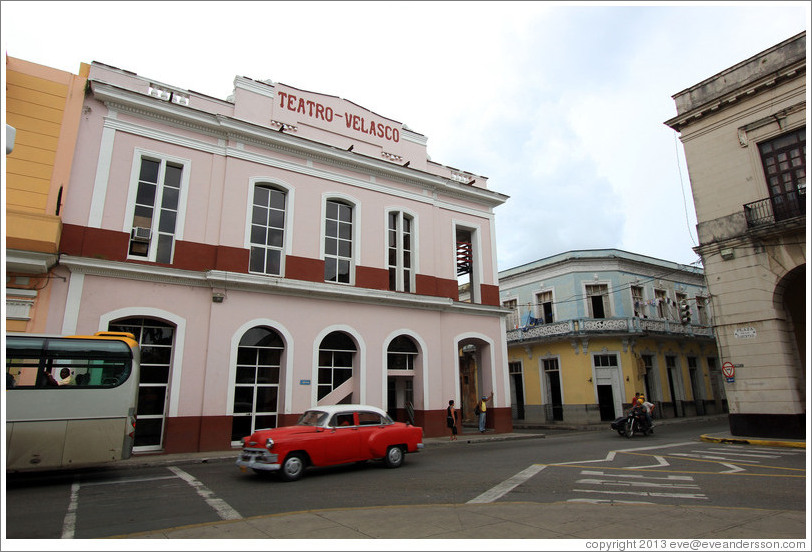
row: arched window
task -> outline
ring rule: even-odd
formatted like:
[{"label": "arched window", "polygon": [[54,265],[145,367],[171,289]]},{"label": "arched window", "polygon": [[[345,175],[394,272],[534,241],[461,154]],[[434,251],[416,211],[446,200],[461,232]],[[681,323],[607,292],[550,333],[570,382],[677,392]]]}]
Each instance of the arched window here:
[{"label": "arched window", "polygon": [[387,350],[387,370],[414,370],[414,365],[418,350],[411,338],[401,335],[392,340]]},{"label": "arched window", "polygon": [[344,332],[332,332],[323,339],[319,348],[318,383],[318,400],[322,399],[344,383],[352,378],[353,370],[353,361],[356,350],[355,342]]},{"label": "arched window", "polygon": [[253,327],[244,334],[238,345],[233,408],[232,441],[237,441],[250,434],[257,429],[277,427],[278,400],[281,360],[284,349],[284,343],[278,333],[271,329],[263,327]]}]

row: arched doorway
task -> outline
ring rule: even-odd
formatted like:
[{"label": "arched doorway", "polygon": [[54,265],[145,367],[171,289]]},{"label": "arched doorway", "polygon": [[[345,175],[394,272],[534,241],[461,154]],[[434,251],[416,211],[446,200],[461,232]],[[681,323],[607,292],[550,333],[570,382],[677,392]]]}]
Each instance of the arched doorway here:
[{"label": "arched doorway", "polygon": [[171,378],[173,351],[175,336],[175,326],[161,320],[139,317],[133,317],[113,321],[108,326],[109,331],[133,333],[140,346],[141,354],[141,367],[138,402],[136,414],[137,420],[134,438],[134,452],[142,452],[162,450],[165,421],[169,404],[169,385]]},{"label": "arched doorway", "polygon": [[231,442],[238,442],[244,437],[250,435],[257,429],[278,427],[278,405],[281,361],[284,350],[284,343],[280,335],[272,329],[258,326],[250,329],[243,334],[238,345],[234,384],[233,412]]},{"label": "arched doorway", "polygon": [[352,338],[347,334],[341,331],[335,331],[324,337],[319,346],[317,399],[319,405],[348,404],[353,402],[354,382],[353,374],[357,347]]},{"label": "arched doorway", "polygon": [[783,310],[786,314],[786,322],[789,331],[794,337],[794,341],[797,352],[798,361],[796,367],[797,380],[801,386],[800,395],[804,403],[806,395],[805,389],[806,377],[806,338],[807,334],[805,312],[807,301],[805,285],[806,281],[806,268],[805,264],[797,267],[788,273],[778,284],[775,294],[775,301]]},{"label": "arched doorway", "polygon": [[[468,338],[458,341],[459,368],[460,410],[463,423],[476,424],[477,420],[474,410],[479,399],[482,395],[489,396],[495,389],[490,371],[491,365],[491,353],[490,344],[482,339]],[[490,428],[494,418],[490,415],[487,422]],[[489,403],[489,409],[493,403]]]},{"label": "arched doorway", "polygon": [[414,423],[414,391],[415,367],[419,352],[415,343],[409,336],[401,335],[394,338],[387,347],[387,412],[393,420]]}]

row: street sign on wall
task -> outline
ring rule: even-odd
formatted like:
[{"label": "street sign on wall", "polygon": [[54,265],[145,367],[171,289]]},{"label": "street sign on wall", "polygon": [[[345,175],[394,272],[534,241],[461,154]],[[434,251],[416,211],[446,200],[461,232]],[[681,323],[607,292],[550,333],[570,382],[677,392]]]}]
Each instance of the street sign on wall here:
[{"label": "street sign on wall", "polygon": [[731,383],[735,381],[735,371],[736,367],[740,367],[744,365],[740,364],[736,365],[729,361],[722,364],[722,372],[728,383]]}]

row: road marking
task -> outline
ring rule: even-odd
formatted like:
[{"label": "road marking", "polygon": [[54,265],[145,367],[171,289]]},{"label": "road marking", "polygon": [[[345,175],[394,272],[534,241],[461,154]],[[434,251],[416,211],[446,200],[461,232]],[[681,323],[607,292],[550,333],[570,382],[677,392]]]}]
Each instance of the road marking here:
[{"label": "road marking", "polygon": [[78,495],[80,487],[80,483],[76,480],[72,485],[68,508],[63,523],[61,539],[73,539],[75,534],[76,524],[76,514],[78,506]]},{"label": "road marking", "polygon": [[658,488],[681,489],[700,489],[698,485],[694,484],[664,483],[656,483],[645,481],[618,481],[602,479],[580,479],[575,481],[578,484],[589,484],[607,486],[632,487],[645,487]]},{"label": "road marking", "polygon": [[646,501],[632,501],[608,499],[589,499],[586,498],[582,499],[570,499],[566,502],[581,503],[604,504],[626,504],[649,505],[654,505],[657,503]]},{"label": "road marking", "polygon": [[[780,456],[775,454],[759,453],[752,454],[731,452],[722,448],[711,448],[710,451],[716,451],[717,453],[721,452],[727,456],[740,456],[760,458],[780,458]],[[699,451],[696,450],[692,452],[702,453],[708,451]]]},{"label": "road marking", "polygon": [[89,482],[84,483],[84,487],[117,484],[123,484],[144,482],[161,480],[172,479],[177,479],[177,475],[172,475],[168,476],[123,478],[112,480]]},{"label": "road marking", "polygon": [[636,469],[649,468],[656,468],[661,467],[670,466],[670,463],[666,461],[664,457],[660,456],[654,456],[654,458],[659,463],[649,465],[637,466],[633,467]]},{"label": "road marking", "polygon": [[223,520],[243,519],[243,516],[222,499],[216,497],[214,493],[193,476],[175,466],[171,466],[167,468],[185,481],[196,490],[197,494],[203,498],[209,506],[211,506]]},{"label": "road marking", "polygon": [[[683,453],[673,453],[672,456],[676,456],[688,458],[695,458],[715,460],[719,460],[722,461],[731,459],[721,456],[714,456],[701,454]],[[758,464],[760,462],[757,460],[748,460],[747,463],[754,463]]]},{"label": "road marking", "polygon": [[547,465],[534,464],[503,482],[497,485],[473,499],[467,502],[468,504],[483,503],[489,503],[497,500],[544,469]]},{"label": "road marking", "polygon": [[601,471],[582,470],[584,471],[580,472],[584,475],[597,475],[607,477],[629,478],[640,479],[668,480],[689,481],[693,481],[694,478],[690,476],[669,475],[665,477],[650,476],[639,474],[630,474],[608,473]]},{"label": "road marking", "polygon": [[745,471],[745,469],[730,463],[722,463],[722,465],[730,468],[732,469],[721,472],[719,473],[727,473],[727,474]]},{"label": "road marking", "polygon": [[[604,462],[609,462],[613,461],[617,453],[633,453],[637,451],[655,450],[659,449],[684,446],[697,444],[693,441],[688,442],[676,443],[652,446],[617,450],[610,451],[604,459],[588,460],[566,462],[551,464],[549,465],[562,465]],[[661,458],[663,457],[657,456],[655,458]]]},{"label": "road marking", "polygon": [[[738,461],[737,464],[757,468],[780,470],[806,472],[805,468],[795,468],[776,466],[765,466],[758,462],[751,461]],[[680,455],[680,453],[675,453],[671,455],[683,460],[688,460],[694,462],[718,464],[728,465],[717,460],[698,459],[690,456]],[[626,452],[626,454],[646,456],[646,455],[633,452]],[[797,477],[804,477],[802,474]]]},{"label": "road marking", "polygon": [[690,493],[671,493],[649,492],[616,491],[598,490],[590,490],[574,489],[575,492],[611,494],[629,495],[668,498],[694,499],[701,500],[708,500],[708,497],[702,494]]}]

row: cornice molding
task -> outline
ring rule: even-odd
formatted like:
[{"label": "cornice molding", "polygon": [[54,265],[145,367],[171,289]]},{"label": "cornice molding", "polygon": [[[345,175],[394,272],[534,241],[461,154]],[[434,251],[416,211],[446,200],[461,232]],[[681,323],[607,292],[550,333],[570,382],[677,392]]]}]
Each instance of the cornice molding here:
[{"label": "cornice molding", "polygon": [[727,108],[743,99],[755,96],[793,79],[801,79],[801,83],[805,83],[805,59],[755,82],[750,83],[695,107],[663,123],[679,132],[684,127]]},{"label": "cornice molding", "polygon": [[410,294],[327,283],[313,282],[214,270],[204,271],[190,271],[152,265],[61,255],[59,264],[72,272],[88,275],[212,289],[226,294],[230,291],[258,293],[269,295],[284,295],[305,298],[369,304],[384,306],[502,317],[507,311],[503,307],[456,302],[449,298]]},{"label": "cornice molding", "polygon": [[[250,143],[282,153],[319,161],[331,165],[389,179],[458,198],[483,204],[491,208],[501,205],[507,200],[507,196],[489,190],[459,184],[448,178],[405,167],[357,153],[353,153],[323,144],[220,114],[211,114],[186,106],[177,105],[101,82],[91,81],[93,95],[110,109],[158,121],[165,124],[207,134],[218,138]],[[153,129],[153,133],[161,131]]]}]

